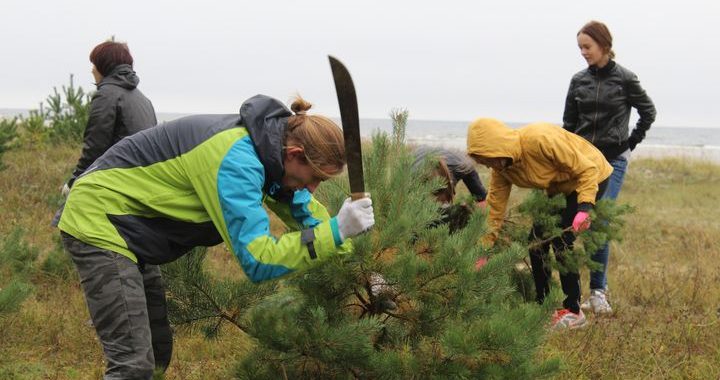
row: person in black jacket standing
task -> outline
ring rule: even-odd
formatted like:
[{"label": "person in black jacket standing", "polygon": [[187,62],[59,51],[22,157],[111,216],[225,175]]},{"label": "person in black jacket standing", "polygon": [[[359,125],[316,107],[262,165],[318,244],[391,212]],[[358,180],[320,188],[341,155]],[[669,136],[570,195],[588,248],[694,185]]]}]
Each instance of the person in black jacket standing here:
[{"label": "person in black jacket standing", "polygon": [[84,135],[82,153],[69,181],[63,188],[63,194],[67,193],[74,182],[87,168],[109,148],[123,138],[145,129],[156,125],[157,121],[154,109],[150,101],[137,87],[140,80],[133,69],[133,59],[128,48],[127,44],[113,41],[106,41],[96,46],[90,53],[90,60],[93,65],[92,72],[98,90],[92,96],[90,113]]},{"label": "person in black jacket standing", "polygon": [[[573,76],[567,94],[563,118],[563,128],[584,137],[600,150],[614,169],[602,198],[617,199],[627,168],[630,153],[644,138],[656,116],[656,110],[652,101],[640,84],[636,74],[614,62],[615,54],[612,49],[612,37],[606,25],[597,21],[590,21],[581,28],[577,35],[577,42],[582,56],[589,66]],[[593,255],[592,259],[604,267],[600,270],[591,272],[590,286],[591,294],[588,300],[582,304],[583,309],[593,310],[597,314],[609,314],[613,311],[606,298],[607,284],[606,276],[609,252],[609,248],[607,244]],[[634,129],[629,133],[629,120],[632,107],[636,109],[639,115],[639,119]]]}]

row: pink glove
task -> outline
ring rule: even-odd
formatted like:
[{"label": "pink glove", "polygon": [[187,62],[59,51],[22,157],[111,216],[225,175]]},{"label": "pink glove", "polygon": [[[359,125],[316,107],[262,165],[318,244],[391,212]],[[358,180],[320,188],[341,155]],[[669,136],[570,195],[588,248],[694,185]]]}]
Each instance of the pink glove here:
[{"label": "pink glove", "polygon": [[475,263],[475,270],[478,271],[487,264],[488,260],[488,258],[486,257],[480,257]]},{"label": "pink glove", "polygon": [[581,232],[589,228],[591,223],[590,217],[588,212],[583,211],[579,211],[574,218],[572,225],[574,232]]}]

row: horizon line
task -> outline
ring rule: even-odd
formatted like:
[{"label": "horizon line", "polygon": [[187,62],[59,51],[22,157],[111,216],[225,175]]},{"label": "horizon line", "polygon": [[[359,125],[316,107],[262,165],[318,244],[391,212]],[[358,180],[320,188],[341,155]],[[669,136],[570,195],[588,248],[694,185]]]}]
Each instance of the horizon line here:
[{"label": "horizon line", "polygon": [[[447,122],[468,123],[473,120],[447,119],[440,119],[430,118],[426,119],[420,118],[409,118],[408,122],[414,121],[431,122]],[[157,111],[156,115],[162,114],[165,115],[176,115],[180,117],[192,115],[207,114],[228,114],[230,113],[185,112],[173,112]],[[652,127],[663,128],[677,128],[716,129],[720,129],[720,125],[714,127],[704,126],[689,126],[667,125],[652,125]],[[17,114],[11,116],[18,116],[17,113],[25,113],[36,108],[13,108],[15,107],[4,108],[0,107],[0,119],[3,115],[4,111],[12,111]],[[532,122],[520,121],[513,121],[501,120],[505,123],[515,125],[524,125],[536,122],[546,122],[561,126],[561,123],[550,121],[536,121]],[[360,117],[360,120],[392,120],[388,117]],[[330,118],[340,120],[340,116],[330,116],[324,115]],[[175,118],[163,121],[173,120]]]}]

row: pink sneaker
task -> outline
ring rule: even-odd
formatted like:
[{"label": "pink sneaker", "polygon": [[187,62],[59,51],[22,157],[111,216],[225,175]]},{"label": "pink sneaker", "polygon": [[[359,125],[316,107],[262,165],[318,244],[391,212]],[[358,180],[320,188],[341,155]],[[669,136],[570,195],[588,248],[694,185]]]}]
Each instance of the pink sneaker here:
[{"label": "pink sneaker", "polygon": [[551,322],[552,330],[575,329],[585,327],[587,324],[587,320],[582,310],[580,310],[578,314],[574,313],[568,309],[562,309],[556,311],[553,315]]}]

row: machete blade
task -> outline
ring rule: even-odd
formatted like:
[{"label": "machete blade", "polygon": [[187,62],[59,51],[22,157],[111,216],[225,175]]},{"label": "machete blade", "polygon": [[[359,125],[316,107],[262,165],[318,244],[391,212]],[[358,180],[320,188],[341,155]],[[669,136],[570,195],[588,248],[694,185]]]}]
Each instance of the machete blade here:
[{"label": "machete blade", "polygon": [[351,196],[353,200],[359,199],[365,197],[365,190],[362,157],[359,120],[356,92],[351,76],[345,66],[338,60],[332,56],[328,56],[330,63],[335,85],[340,110],[345,147],[348,174],[350,185]]}]

